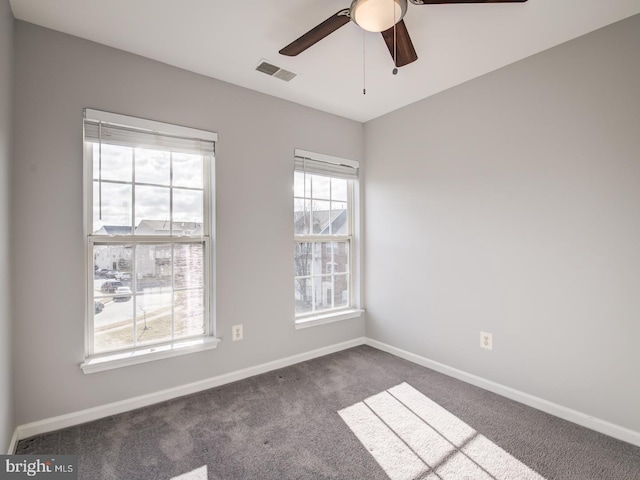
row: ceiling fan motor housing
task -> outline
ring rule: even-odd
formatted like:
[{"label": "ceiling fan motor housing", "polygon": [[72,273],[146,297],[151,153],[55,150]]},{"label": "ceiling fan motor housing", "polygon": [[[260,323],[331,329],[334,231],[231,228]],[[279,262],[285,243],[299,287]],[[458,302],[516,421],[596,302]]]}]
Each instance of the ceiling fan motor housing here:
[{"label": "ceiling fan motor housing", "polygon": [[381,32],[387,30],[400,21],[406,13],[407,9],[407,0],[353,0],[350,9],[350,15],[352,20],[359,26],[365,30],[372,32]]}]

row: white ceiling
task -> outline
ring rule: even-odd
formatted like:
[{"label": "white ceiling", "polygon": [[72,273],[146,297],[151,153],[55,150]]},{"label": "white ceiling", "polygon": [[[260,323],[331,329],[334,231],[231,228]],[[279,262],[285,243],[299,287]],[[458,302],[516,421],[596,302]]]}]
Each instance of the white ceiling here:
[{"label": "white ceiling", "polygon": [[[366,121],[566,41],[640,12],[640,0],[529,0],[525,3],[409,6],[405,21],[419,58],[416,62],[400,69],[397,76],[392,75],[393,63],[380,34],[365,33],[353,23],[349,23],[297,57],[283,57],[278,51],[311,28],[350,4],[349,0],[9,0],[16,18],[137,54],[208,76],[358,121]],[[262,58],[299,75],[288,83],[253,70]],[[367,93],[363,95],[363,82]],[[365,66],[363,70],[363,45]]]}]

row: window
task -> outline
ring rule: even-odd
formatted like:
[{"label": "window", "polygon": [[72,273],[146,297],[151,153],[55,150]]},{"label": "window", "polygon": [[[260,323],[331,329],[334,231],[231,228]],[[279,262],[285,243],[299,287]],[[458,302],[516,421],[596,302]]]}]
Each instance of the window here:
[{"label": "window", "polygon": [[356,310],[356,276],[354,272],[356,210],[354,206],[356,197],[358,162],[297,150],[294,171],[294,286],[296,321],[300,323],[319,318]]},{"label": "window", "polygon": [[85,200],[88,262],[87,360],[82,368],[101,363],[100,358],[136,358],[151,353],[176,354],[179,346],[192,347],[208,337],[212,341],[211,308],[212,245],[212,174],[216,134],[147,120],[86,109],[84,122],[86,190]]}]

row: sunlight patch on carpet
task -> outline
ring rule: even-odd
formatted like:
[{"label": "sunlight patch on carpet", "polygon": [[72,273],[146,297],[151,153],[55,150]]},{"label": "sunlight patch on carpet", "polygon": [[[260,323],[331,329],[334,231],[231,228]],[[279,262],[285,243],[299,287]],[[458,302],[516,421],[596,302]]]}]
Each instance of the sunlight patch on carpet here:
[{"label": "sunlight patch on carpet", "polygon": [[392,480],[514,480],[545,480],[544,478],[469,426],[454,415],[406,383],[402,383],[337,412]]},{"label": "sunlight patch on carpet", "polygon": [[203,465],[203,466],[181,475],[171,478],[171,480],[208,480],[208,472],[207,465]]}]

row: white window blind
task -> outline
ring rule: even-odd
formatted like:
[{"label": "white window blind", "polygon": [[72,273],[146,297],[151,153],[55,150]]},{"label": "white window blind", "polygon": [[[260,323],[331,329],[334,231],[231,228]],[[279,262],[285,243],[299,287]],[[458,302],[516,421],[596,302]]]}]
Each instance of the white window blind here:
[{"label": "white window blind", "polygon": [[295,149],[294,170],[307,173],[354,180],[358,178],[359,162],[332,156]]},{"label": "white window blind", "polygon": [[215,133],[186,127],[176,126],[159,122],[89,109],[85,109],[84,133],[86,141],[96,142],[129,147],[182,152],[207,155],[214,153],[214,142],[218,139]]}]

